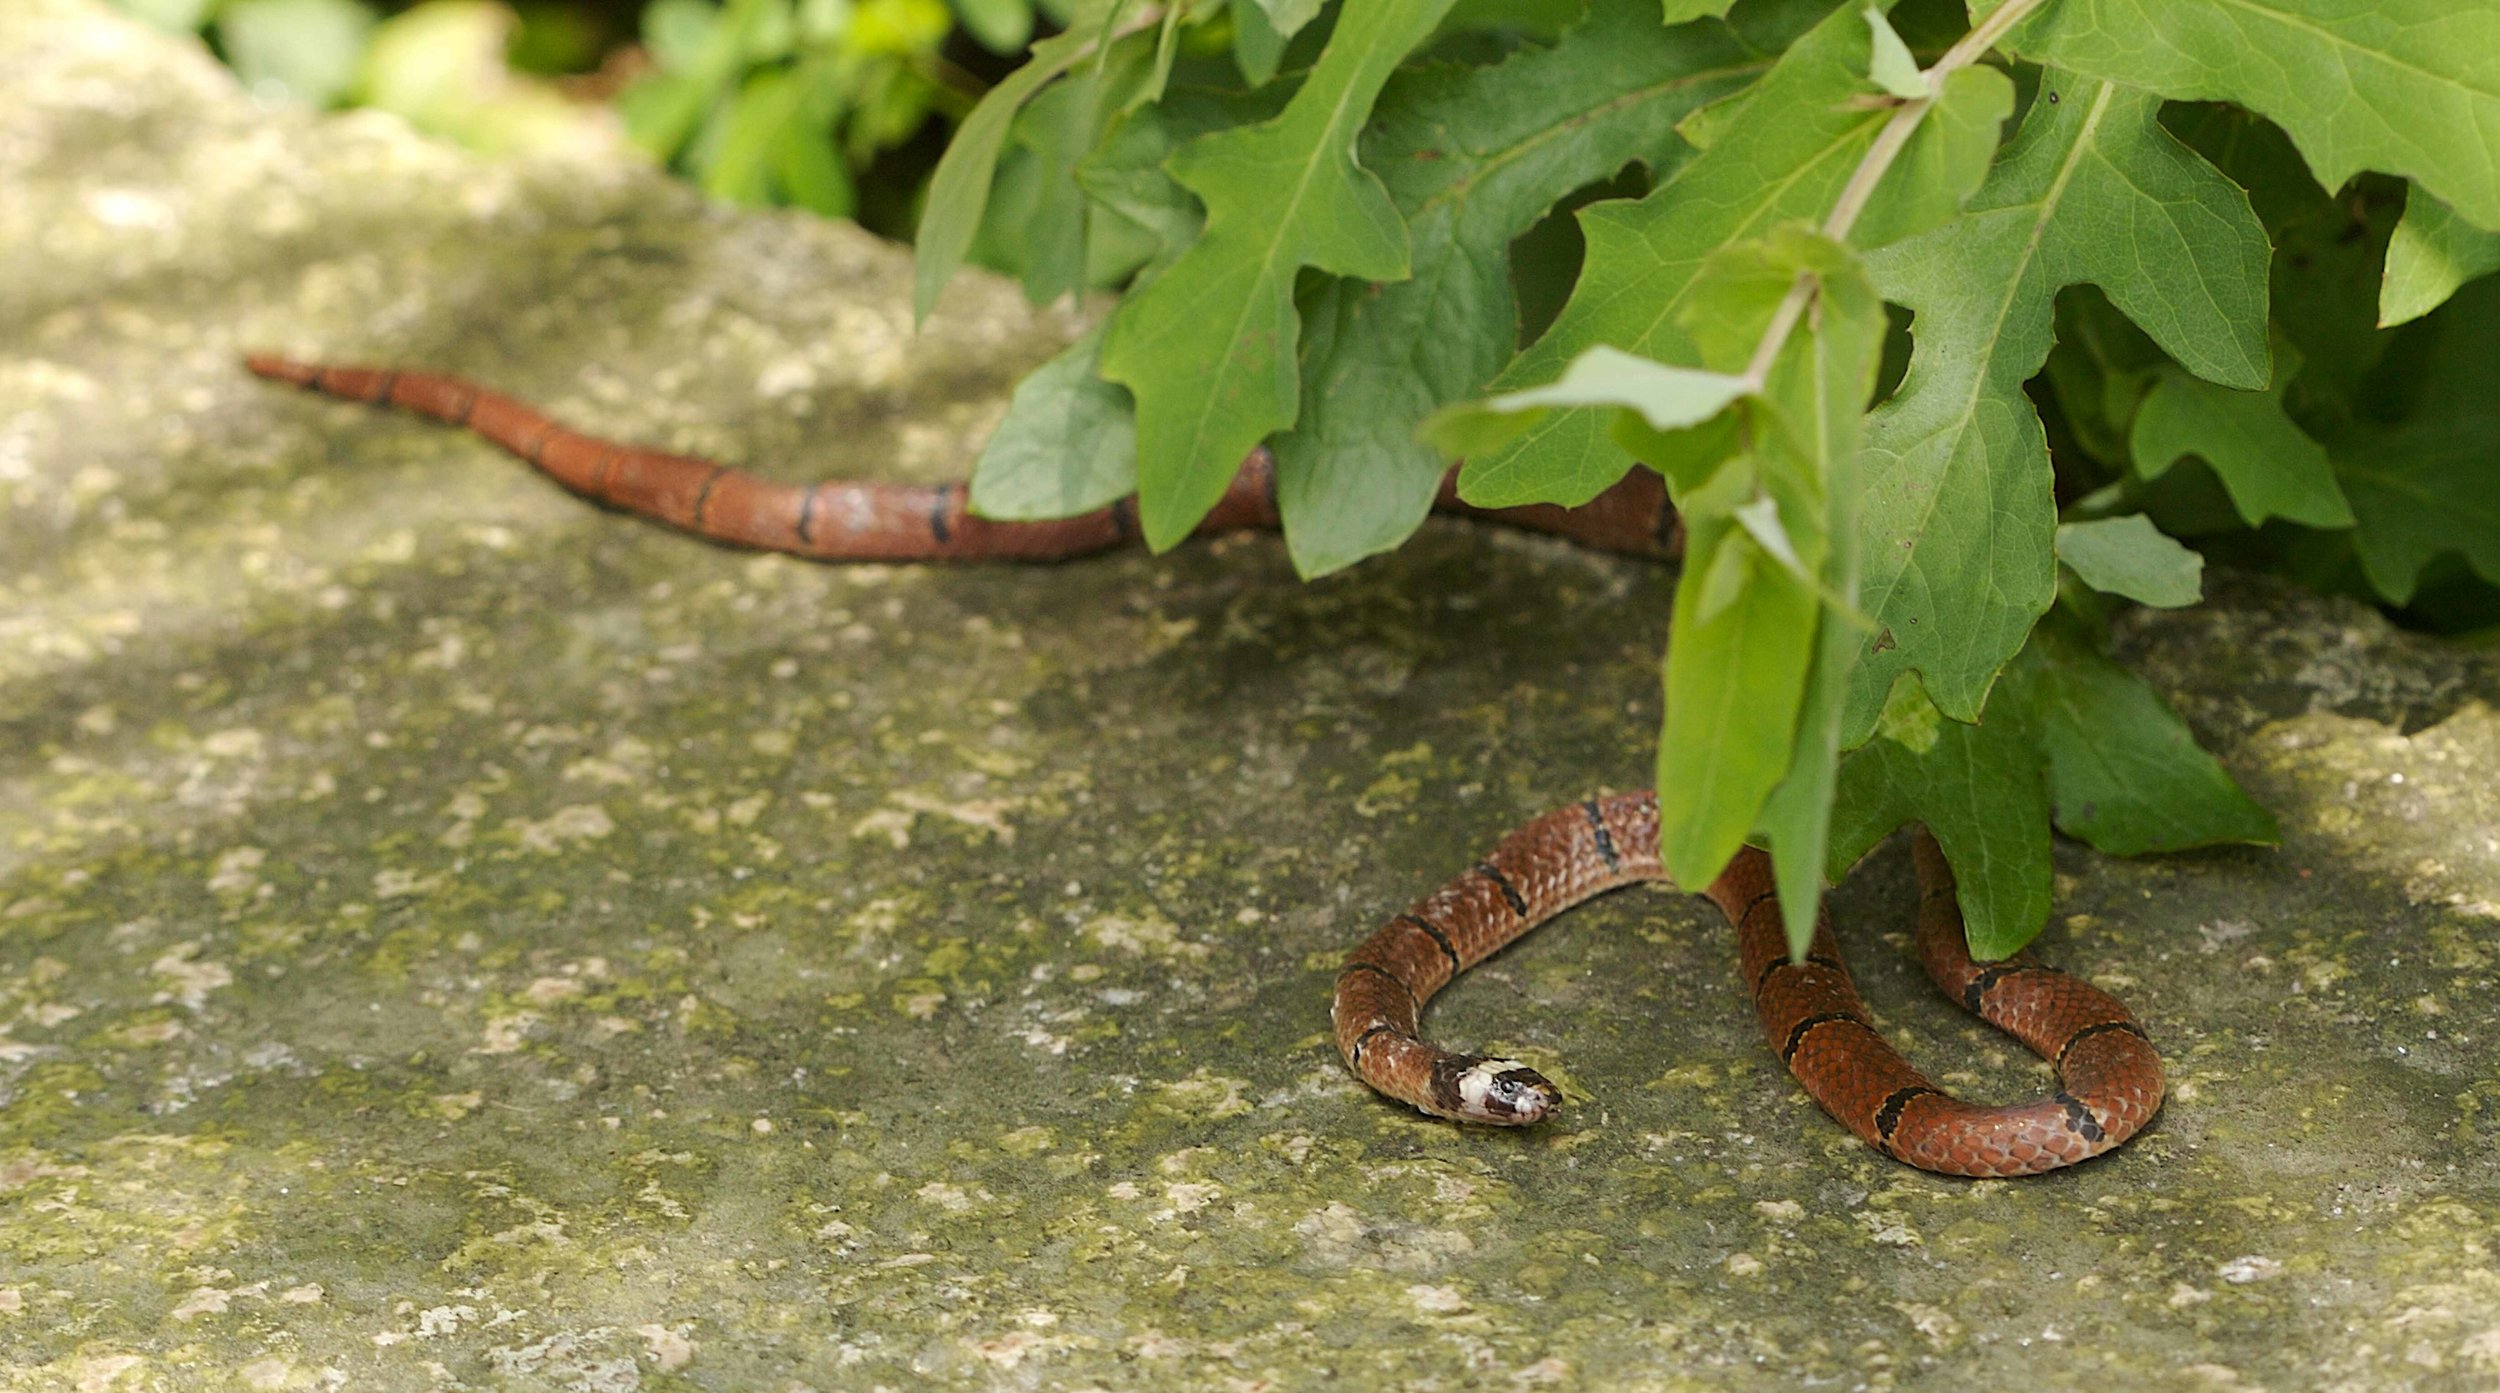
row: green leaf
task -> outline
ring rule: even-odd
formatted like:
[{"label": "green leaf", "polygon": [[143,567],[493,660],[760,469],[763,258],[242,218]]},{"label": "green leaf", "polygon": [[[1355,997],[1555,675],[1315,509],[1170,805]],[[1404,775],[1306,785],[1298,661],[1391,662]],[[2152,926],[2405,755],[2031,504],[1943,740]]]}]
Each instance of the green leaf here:
[{"label": "green leaf", "polygon": [[1733,4],[1735,0],[1662,0],[1663,24],[1673,26],[1698,18],[1724,16]]},{"label": "green leaf", "polygon": [[1270,28],[1282,39],[1290,39],[1319,14],[1324,0],[1235,0],[1236,6],[1258,10]]},{"label": "green leaf", "polygon": [[[1791,956],[1801,960],[1811,939],[1824,886],[1838,793],[1840,722],[1850,674],[1856,660],[1857,635],[1835,606],[1825,601],[1787,770],[1764,802],[1756,826],[1770,847],[1779,907]],[[1853,589],[1859,543],[1852,528],[1834,533],[1824,581],[1846,595]],[[1843,525],[1854,521],[1854,500],[1833,509],[1830,522]],[[1835,498],[1856,481],[1835,479]]]},{"label": "green leaf", "polygon": [[2337,472],[2359,521],[2354,540],[2367,580],[2391,604],[2411,602],[2425,567],[2442,554],[2457,553],[2485,580],[2500,584],[2500,498],[2490,486],[2497,433],[2489,422],[2436,421],[2395,429],[2362,427],[2332,447]]},{"label": "green leaf", "polygon": [[[1744,416],[1746,449],[1707,489],[1678,494],[1687,543],[1664,664],[1664,720],[1657,754],[1662,858],[1672,878],[1690,886],[1710,883],[1754,827],[1766,801],[1796,763],[1799,713],[1807,697],[1817,644],[1820,575],[1829,536],[1822,528],[1828,470],[1849,465],[1812,447],[1821,434],[1814,369],[1820,363],[1814,326],[1800,322],[1763,384],[1781,397],[1747,397],[1733,414]],[[1743,362],[1804,270],[1827,268],[1864,280],[1845,253],[1819,237],[1785,228],[1768,240],[1733,245],[1707,260],[1691,286],[1696,314],[1711,327],[1695,347],[1703,362]],[[1741,518],[1766,503],[1795,521],[1773,528],[1794,567],[1773,559]],[[1617,404],[1613,413],[1656,429],[1641,413]],[[1868,384],[1862,382],[1847,418],[1853,428]],[[1622,356],[1601,348],[1583,358],[1603,362]]]},{"label": "green leaf", "polygon": [[1992,67],[1970,67],[1949,75],[1942,99],[1931,107],[1917,135],[1884,174],[1884,184],[1850,234],[1852,246],[1877,249],[1928,229],[1967,203],[1980,187],[2000,146],[2003,124],[2013,109],[2013,83]]},{"label": "green leaf", "polygon": [[1235,63],[1245,82],[1254,87],[1264,85],[1275,77],[1286,47],[1286,37],[1278,32],[1263,9],[1248,0],[1237,0],[1230,10],[1233,22]]},{"label": "green leaf", "polygon": [[2500,456],[2500,279],[2485,278],[2465,287],[2435,314],[2403,331],[2407,351],[2387,364],[2414,394],[2413,408],[2391,422],[2365,421],[2325,441],[2339,479],[2358,520],[2352,540],[2369,584],[2391,603],[2412,601],[2426,567],[2442,555],[2455,554],[2485,580],[2500,584],[2500,488],[2494,488],[2494,459]]},{"label": "green leaf", "polygon": [[1930,95],[1930,82],[1909,49],[1892,27],[1881,9],[1869,3],[1862,11],[1873,36],[1868,78],[1881,90],[1904,100],[1917,100]]},{"label": "green leaf", "polygon": [[1791,572],[1810,584],[1815,580],[1798,556],[1795,545],[1779,517],[1777,501],[1766,494],[1734,510],[1734,519],[1764,552]]},{"label": "green leaf", "polygon": [[1051,81],[1097,50],[1097,30],[1081,25],[1034,45],[1028,62],[991,89],[960,126],[934,172],[915,244],[914,293],[915,323],[925,321],[939,295],[960,265],[980,226],[998,160],[1017,111]]},{"label": "green leaf", "polygon": [[1364,166],[1377,170],[1409,228],[1414,276],[1389,285],[1329,278],[1303,294],[1302,417],[1293,430],[1272,440],[1288,546],[1303,575],[1319,575],[1394,546],[1422,522],[1447,463],[1414,435],[1418,422],[1436,407],[1479,390],[1511,355],[1518,311],[1509,272],[1510,244],[1564,196],[1638,160],[1664,172],[1684,156],[1672,126],[1680,116],[1760,75],[1769,60],[1715,22],[1666,31],[1647,0],[1593,0],[1588,18],[1549,49],[1532,49],[1490,68],[1429,67],[1402,73],[1385,87],[1361,146]]},{"label": "green leaf", "polygon": [[792,204],[826,217],[850,217],[856,212],[857,194],[848,169],[837,154],[831,132],[806,123],[796,123],[786,128],[774,151],[773,172]]},{"label": "green leaf", "polygon": [[2462,284],[2500,268],[2500,233],[2473,225],[2417,186],[2409,190],[2405,211],[2387,251],[2380,301],[2379,325],[2390,327],[2416,319],[2441,306]]},{"label": "green leaf", "polygon": [[[1800,37],[1830,16],[1835,6],[1825,0],[1759,0],[1741,5],[1712,4],[1679,6],[1671,0],[1667,8],[1672,23],[1698,16],[1679,12],[1701,10],[1724,16],[1731,32],[1764,55],[1766,64],[1788,50]],[[1679,132],[1694,148],[1709,149],[1760,89],[1747,88],[1700,109],[1679,125]],[[1854,105],[1869,106],[1882,101],[1870,83],[1847,99]],[[1959,0],[1920,0],[1926,10],[1942,9],[1958,21]]]},{"label": "green leaf", "polygon": [[[1665,671],[1665,714],[1659,749],[1661,852],[1671,879],[1689,886],[1706,885],[1718,874],[1752,828],[1761,806],[1792,764],[1798,715],[1815,649],[1817,600],[1812,590],[1783,567],[1763,564],[1749,537],[1723,521],[1688,520],[1685,580],[1677,588]],[[1733,575],[1716,579],[1712,606],[1703,605],[1705,587],[1726,548],[1735,549],[1736,560],[1725,563]]]},{"label": "green leaf", "polygon": [[728,108],[727,125],[719,145],[700,182],[705,191],[718,199],[750,206],[767,206],[771,201],[770,173],[778,146],[795,117],[805,92],[789,71],[765,70],[750,75]]},{"label": "green leaf", "polygon": [[606,142],[608,113],[561,95],[549,81],[514,69],[508,54],[517,27],[513,11],[496,0],[428,0],[376,25],[365,42],[355,86],[356,102],[403,117],[412,127],[486,154],[533,153]]},{"label": "green leaf", "polygon": [[[1768,426],[1756,433],[1762,477],[1791,520],[1779,530],[1823,601],[1788,766],[1765,800],[1755,825],[1770,848],[1779,904],[1792,957],[1804,954],[1817,918],[1833,814],[1843,710],[1858,647],[1857,584],[1861,567],[1860,468],[1865,403],[1872,392],[1887,325],[1884,308],[1861,264],[1844,249],[1820,238],[1789,237],[1774,240],[1773,267],[1787,261],[1816,275],[1818,296],[1802,339],[1793,341],[1770,375],[1763,398]],[[1740,522],[1753,505],[1738,509]]]},{"label": "green leaf", "polygon": [[207,21],[217,0],[113,0],[116,7],[167,33],[189,35]]},{"label": "green leaf", "polygon": [[1691,567],[1699,580],[1691,618],[1696,622],[1707,623],[1725,612],[1744,594],[1759,552],[1743,535],[1721,532],[1718,544],[1712,547],[1707,565]]},{"label": "green leaf", "polygon": [[1183,26],[1201,7],[1177,0],[1164,8],[1154,42],[1153,61],[1148,80],[1126,98],[1121,107],[1122,115],[1161,101],[1178,55]]},{"label": "green leaf", "polygon": [[2272,843],[2279,835],[2273,819],[2245,796],[2151,688],[2100,653],[2073,618],[2060,610],[2044,621],[2004,677],[1976,726],[1944,719],[1906,679],[1894,690],[1872,741],[1842,761],[1830,862],[1835,879],[1893,829],[1911,821],[1924,822],[1935,834],[1956,874],[1958,899],[1974,956],[1995,960],[2021,948],[2044,926],[2050,902],[2049,822],[2111,854],[2130,855],[2228,843]]},{"label": "green leaf", "polygon": [[[2479,226],[2500,227],[2500,90],[2500,9],[2482,0],[2057,0],[2015,28],[2007,45],[2030,59],[2179,100],[2234,102],[2287,130],[2322,184],[2333,190],[2365,168],[2406,175]],[[1998,5],[1978,0],[1975,15]]]},{"label": "green leaf", "polygon": [[1022,49],[1031,35],[1034,16],[1029,0],[952,0],[965,31],[992,53],[1010,55]]},{"label": "green leaf", "polygon": [[1657,431],[1694,426],[1709,419],[1749,388],[1743,377],[1661,364],[1601,345],[1581,354],[1555,382],[1493,397],[1482,408],[1502,412],[1534,411],[1554,407],[1618,406],[1635,412]]},{"label": "green leaf", "polygon": [[902,144],[927,122],[937,90],[917,65],[918,58],[885,58],[867,65],[849,85],[841,134],[844,152],[856,164],[864,166],[880,152]]},{"label": "green leaf", "polygon": [[720,109],[762,51],[769,50],[777,36],[786,47],[793,26],[785,5],[736,0],[724,10],[698,0],[657,0],[643,16],[643,35],[659,66],[659,75],[630,85],[617,101],[633,140],[657,158],[679,162],[680,168],[699,174],[706,171],[733,115]]},{"label": "green leaf", "polygon": [[979,516],[1005,520],[1056,519],[1097,509],[1136,491],[1136,434],[1126,391],[1095,376],[1103,329],[1099,325],[1026,377],[1015,389],[1007,413],[984,448],[972,480],[970,507]]},{"label": "green leaf", "polygon": [[2289,137],[2271,123],[2232,107],[2168,107],[2164,124],[2246,190],[2275,248],[2271,301],[2273,335],[2297,349],[2301,367],[2284,401],[2305,430],[2322,440],[2355,411],[2360,384],[2371,373],[2392,336],[2375,332],[2378,284],[2393,211],[2383,200],[2321,189]]},{"label": "green leaf", "polygon": [[[1845,9],[1830,15],[1788,48],[1776,65],[1716,128],[1706,147],[1645,199],[1594,204],[1578,214],[1588,244],[1585,271],[1555,325],[1493,381],[1498,390],[1549,381],[1586,349],[1603,343],[1663,362],[1694,361],[1686,311],[1689,292],[1703,262],[1720,247],[1761,236],[1780,221],[1823,218],[1888,115],[1852,104],[1872,91],[1863,74],[1872,39],[1862,13]],[[1586,502],[1621,477],[1632,461],[1610,435],[1605,411],[1559,410],[1512,446],[1467,461],[1460,487],[1467,500],[1492,507],[1550,501],[1568,506]],[[1982,78],[1947,89],[1949,99],[1987,104],[2004,98],[2002,78]],[[1953,211],[1943,204],[1914,213],[1869,213],[1896,229],[1935,222]],[[1893,199],[1923,203],[1928,187],[1886,183],[1877,196],[1877,209]],[[1924,123],[1912,145],[1931,140],[1951,123]]]},{"label": "green leaf", "polygon": [[[1611,433],[1618,446],[1666,478],[1671,497],[1678,507],[1692,507],[1695,493],[1709,488],[1724,472],[1722,466],[1745,448],[1743,424],[1734,413],[1724,413],[1699,427],[1662,433],[1650,430],[1636,414],[1618,412]],[[1478,454],[1507,443],[1524,431],[1526,418],[1501,418],[1524,422],[1520,429],[1477,450]]]},{"label": "green leaf", "polygon": [[2073,620],[2060,612],[2044,624],[2027,648],[2024,661],[2008,672],[2009,703],[2027,708],[2048,769],[2048,784],[2057,827],[2111,855],[2137,855],[2221,844],[2273,844],[2280,834],[2273,817],[2247,797],[2149,685],[2099,652]]},{"label": "green leaf", "polygon": [[[795,40],[801,47],[832,47],[840,44],[848,34],[853,15],[854,0],[795,0],[792,9],[792,27]],[[676,3],[680,0],[654,0],[654,5]]]},{"label": "green leaf", "polygon": [[1167,265],[1197,240],[1205,219],[1199,201],[1171,177],[1165,166],[1176,149],[1200,135],[1266,119],[1279,112],[1294,90],[1288,79],[1247,94],[1220,94],[1188,90],[1176,90],[1159,102],[1117,118],[1099,146],[1079,164],[1076,178],[1100,212],[1113,213],[1149,234],[1158,244],[1154,262]]},{"label": "green leaf", "polygon": [[344,96],[355,78],[362,50],[376,20],[371,10],[353,0],[230,0],[218,13],[218,37],[229,62],[245,85],[263,93],[274,90],[296,101],[317,107],[327,106]]},{"label": "green leaf", "polygon": [[676,156],[702,121],[715,94],[712,85],[694,75],[663,70],[634,82],[617,95],[616,106],[631,143],[657,160],[667,161]]},{"label": "green leaf", "polygon": [[[845,49],[854,55],[871,58],[933,58],[955,25],[941,0],[856,0],[844,33]],[[770,36],[785,47],[795,36],[795,24],[785,17],[777,23],[781,33]],[[756,2],[786,13],[790,0],[731,0],[733,6]],[[778,49],[755,45],[749,52],[758,60],[778,55]]]},{"label": "green leaf", "polygon": [[1489,34],[1510,42],[1551,43],[1585,16],[1586,0],[1456,0],[1435,37],[1437,42],[1455,36]]},{"label": "green leaf", "polygon": [[2147,480],[2159,478],[2182,456],[2197,455],[2212,467],[2242,518],[2253,528],[2274,516],[2317,529],[2351,527],[2355,517],[2335,478],[2326,450],[2285,414],[2283,397],[2298,373],[2299,357],[2288,344],[2277,345],[2275,383],[2264,393],[2236,391],[2211,384],[2170,366],[2157,369],[2151,389],[2137,407],[2128,441],[2136,472]]},{"label": "green leaf", "polygon": [[1292,292],[1301,268],[1388,282],[1409,274],[1407,230],[1379,180],[1353,160],[1356,139],[1380,89],[1401,59],[1432,31],[1451,0],[1375,0],[1343,13],[1318,64],[1282,114],[1266,124],[1204,136],[1175,156],[1171,172],[1207,206],[1206,230],[1168,270],[1124,300],[1112,321],[1102,355],[1102,375],[1129,387],[1137,403],[1141,528],[1150,545],[1164,549],[1185,538],[1228,485],[1244,455],[1270,433],[1293,424],[1299,410],[1298,323]]},{"label": "green leaf", "polygon": [[2014,712],[1996,713],[1977,725],[1944,719],[1905,677],[1885,713],[1877,737],[1842,760],[1836,785],[1830,873],[1835,880],[1889,833],[1912,821],[1927,825],[1955,872],[1957,898],[1972,953],[1982,960],[1995,960],[2017,951],[2044,927],[2051,900],[2050,807],[2043,757]]},{"label": "green leaf", "polygon": [[2052,476],[2041,424],[2022,387],[2049,354],[2057,291],[2091,281],[2179,361],[2205,377],[2255,388],[2267,382],[2267,241],[2241,190],[2159,128],[2151,96],[2051,72],[2014,142],[1958,220],[1870,255],[1870,267],[1885,297],[1914,311],[1915,350],[1900,389],[1868,422],[1864,606],[1876,622],[1851,692],[1845,743],[1865,738],[1899,675],[1917,671],[1926,695],[1954,720],[1975,720],[1996,672],[2017,650],[2054,593]]},{"label": "green leaf", "polygon": [[2056,553],[2085,584],[2098,591],[2119,595],[2153,607],[2176,608],[2201,600],[2202,556],[2162,533],[2141,513],[2121,517],[2062,524],[2056,531]]},{"label": "green leaf", "polygon": [[641,14],[641,30],[645,48],[663,71],[677,71],[694,67],[703,62],[713,38],[721,26],[722,12],[707,0],[653,0]]},{"label": "green leaf", "polygon": [[[1102,329],[1098,326],[1019,385],[1001,424],[978,462],[972,483],[973,509],[987,516],[1030,520],[1087,511],[1135,491],[1135,434],[1132,402],[1126,389],[1097,378]],[[1152,263],[1139,274],[1141,285],[1194,240],[1200,223],[1197,203],[1160,168],[1171,151],[1193,135],[1272,115],[1286,95],[1270,89],[1243,97],[1183,92],[1120,119],[1102,146],[1079,166],[1078,180],[1093,202],[1093,221],[1119,221],[1153,246]]]},{"label": "green leaf", "polygon": [[741,37],[740,60],[749,65],[765,65],[779,62],[791,56],[796,38],[796,28],[789,0],[729,0],[729,26]]},{"label": "green leaf", "polygon": [[1010,149],[1002,157],[989,208],[971,254],[986,264],[1018,274],[1030,302],[1042,305],[1086,289],[1091,209],[1077,172],[1081,162],[1098,143],[1118,97],[1141,78],[1148,56],[1140,45],[1125,45],[1102,62],[1090,64],[1035,96],[1013,121]]},{"label": "green leaf", "polygon": [[[2135,466],[2126,437],[2141,402],[2170,360],[2096,290],[2088,287],[2059,295],[2055,315],[2055,344],[2039,380],[2049,385],[2057,409],[2081,456],[2109,471],[2123,472]],[[2292,376],[2278,357],[2274,381],[2280,386]],[[2278,345],[2278,353],[2289,351],[2287,345]]]},{"label": "green leaf", "polygon": [[1518,439],[1547,415],[1541,410],[1506,412],[1487,409],[1483,402],[1455,404],[1435,411],[1417,426],[1417,439],[1436,450],[1435,464],[1443,457],[1458,459],[1491,452]]},{"label": "green leaf", "polygon": [[[1799,945],[1811,931],[1820,890],[1837,748],[1839,706],[1856,643],[1848,631],[1857,558],[1854,518],[1859,433],[1885,330],[1883,308],[1852,252],[1793,226],[1713,255],[1693,284],[1693,300],[1705,362],[1746,359],[1803,275],[1816,295],[1770,367],[1760,394],[1745,396],[1728,415],[1743,418],[1742,448],[1702,486],[1677,491],[1688,540],[1665,668],[1665,720],[1659,747],[1661,853],[1674,879],[1700,885],[1715,877],[1751,828],[1769,839],[1786,924]],[[1637,412],[1617,406],[1618,418],[1640,420]]]},{"label": "green leaf", "polygon": [[1710,421],[1752,387],[1744,377],[1662,364],[1601,345],[1579,356],[1555,382],[1482,400],[1445,407],[1426,419],[1418,434],[1452,458],[1505,444],[1544,421],[1555,409],[1618,408],[1628,419],[1622,424],[1658,433],[1681,431]]}]

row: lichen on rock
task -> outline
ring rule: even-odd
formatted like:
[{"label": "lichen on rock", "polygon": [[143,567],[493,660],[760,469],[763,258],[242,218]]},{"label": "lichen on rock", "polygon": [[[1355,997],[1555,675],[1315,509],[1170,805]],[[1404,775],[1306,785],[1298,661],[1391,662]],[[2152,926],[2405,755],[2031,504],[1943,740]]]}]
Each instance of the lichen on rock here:
[{"label": "lichen on rock", "polygon": [[[2268,584],[2227,583],[2212,607],[2131,620],[2127,648],[2284,823],[2287,846],[2122,863],[2063,846],[2050,957],[2124,989],[2172,1060],[2176,1091],[2154,1131],[2108,1159],[2033,1183],[1947,1182],[1883,1161],[1813,1110],[1756,1037],[1716,914],[1664,890],[1617,894],[1505,953],[1434,1007],[1437,1031],[1534,1060],[1571,1092],[1560,1121],[1523,1134],[1464,1131],[1381,1102],[1344,1075],[1325,1037],[1332,962],[1372,926],[1531,813],[1646,777],[1665,580],[1655,568],[1440,522],[1397,555],[1303,588],[1271,537],[1026,571],[827,568],[727,552],[591,509],[454,431],[272,388],[236,370],[247,346],[467,371],[617,434],[797,473],[958,474],[1016,377],[1078,327],[971,276],[927,335],[909,332],[906,253],[809,218],[716,211],[649,171],[586,163],[476,161],[373,117],[261,110],[206,57],[81,0],[16,0],[0,12],[0,841],[0,1365],[23,1387],[1110,1388],[2477,1387],[2500,1375],[2491,922],[2499,897],[2500,665]],[[1885,1023],[1956,1084],[2007,1097],[2037,1080],[2027,1056],[1928,997],[1886,939],[1907,924],[1909,872],[1886,850],[1837,893],[1837,912]]]}]

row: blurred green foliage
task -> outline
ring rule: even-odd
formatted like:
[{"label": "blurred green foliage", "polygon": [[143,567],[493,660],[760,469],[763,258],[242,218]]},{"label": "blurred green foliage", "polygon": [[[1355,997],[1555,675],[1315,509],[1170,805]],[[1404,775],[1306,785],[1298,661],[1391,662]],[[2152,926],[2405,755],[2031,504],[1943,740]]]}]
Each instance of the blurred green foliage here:
[{"label": "blurred green foliage", "polygon": [[1039,26],[1066,23],[1068,0],[518,0],[115,0],[124,9],[166,30],[199,34],[258,97],[319,107],[366,106],[396,113],[427,132],[485,152],[633,146],[727,202],[803,207],[829,216],[856,217],[888,235],[908,235],[921,189],[950,131],[993,78],[1013,65]]},{"label": "blurred green foliage", "polygon": [[[882,154],[907,142],[934,114],[960,118],[980,83],[952,69],[939,54],[957,19],[937,0],[656,0],[642,15],[642,37],[655,70],[620,94],[619,106],[634,143],[688,175],[714,196],[742,204],[791,204],[832,216],[853,216],[860,210],[859,176]],[[1013,53],[1030,34],[1034,15],[1026,0],[981,0],[965,7],[966,30]]]}]

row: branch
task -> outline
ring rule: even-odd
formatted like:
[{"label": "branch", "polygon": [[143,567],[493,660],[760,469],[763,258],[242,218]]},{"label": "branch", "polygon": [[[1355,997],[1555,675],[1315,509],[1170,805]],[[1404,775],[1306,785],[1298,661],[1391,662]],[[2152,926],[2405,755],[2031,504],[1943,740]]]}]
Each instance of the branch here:
[{"label": "branch", "polygon": [[[1924,71],[1929,94],[1904,102],[1894,112],[1852,174],[1822,226],[1824,234],[1843,241],[1869,203],[1882,178],[1906,146],[1943,89],[1945,79],[1984,56],[2011,27],[2040,7],[2046,0],[2008,0]],[[1773,316],[1745,369],[1744,377],[1755,392],[1764,388],[1770,370],[1816,293],[1818,281],[1809,273],[1801,272]]]}]

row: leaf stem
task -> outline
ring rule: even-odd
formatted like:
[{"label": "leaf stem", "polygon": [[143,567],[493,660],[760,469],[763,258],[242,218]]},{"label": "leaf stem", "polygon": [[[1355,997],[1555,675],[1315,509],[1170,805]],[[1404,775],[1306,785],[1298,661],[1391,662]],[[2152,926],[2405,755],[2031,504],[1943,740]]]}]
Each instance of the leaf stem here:
[{"label": "leaf stem", "polygon": [[[1865,153],[1824,222],[1822,232],[1834,240],[1844,240],[1871,200],[1882,178],[1904,149],[1941,92],[1946,78],[1982,58],[2009,29],[2042,5],[2046,0],[2007,0],[1924,71],[1928,95],[1902,102]],[[1811,273],[1801,272],[1774,314],[1745,369],[1745,379],[1758,392],[1767,381],[1770,370],[1813,299],[1818,283]]]}]

